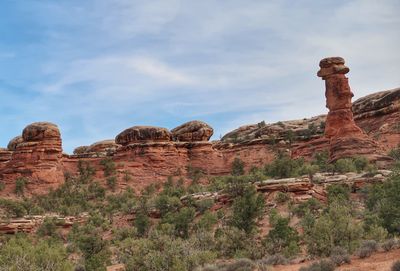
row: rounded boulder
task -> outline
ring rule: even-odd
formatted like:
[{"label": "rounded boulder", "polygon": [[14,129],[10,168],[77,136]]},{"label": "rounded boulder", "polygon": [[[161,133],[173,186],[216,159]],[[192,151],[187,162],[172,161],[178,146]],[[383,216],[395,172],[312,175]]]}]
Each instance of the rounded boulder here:
[{"label": "rounded boulder", "polygon": [[7,146],[7,149],[11,151],[15,151],[18,145],[24,142],[23,138],[21,137],[23,136],[17,136],[10,140],[10,141]]},{"label": "rounded boulder", "polygon": [[52,123],[46,122],[38,122],[28,125],[23,131],[22,136],[24,141],[41,141],[47,139],[57,139],[61,138],[60,133],[58,126]]},{"label": "rounded boulder", "polygon": [[209,140],[213,134],[213,129],[211,126],[204,122],[194,120],[196,121],[190,121],[179,126],[171,130],[172,136],[174,141],[192,142],[195,141],[209,141]]},{"label": "rounded boulder", "polygon": [[115,143],[122,145],[128,145],[132,143],[149,142],[171,141],[171,133],[168,129],[160,127],[148,126],[135,126],[125,130],[116,136]]}]

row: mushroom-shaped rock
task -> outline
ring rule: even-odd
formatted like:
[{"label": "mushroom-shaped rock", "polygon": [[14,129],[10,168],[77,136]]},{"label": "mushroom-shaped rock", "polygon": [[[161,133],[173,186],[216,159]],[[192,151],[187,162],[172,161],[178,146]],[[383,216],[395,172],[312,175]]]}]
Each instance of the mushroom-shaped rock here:
[{"label": "mushroom-shaped rock", "polygon": [[135,126],[125,130],[116,136],[115,143],[123,145],[128,145],[132,143],[146,142],[159,141],[157,142],[164,141],[171,141],[171,133],[166,128],[149,126]]},{"label": "mushroom-shaped rock", "polygon": [[113,140],[105,140],[94,143],[88,147],[86,151],[89,152],[100,152],[115,151],[119,145],[115,143],[115,140],[111,139]]},{"label": "mushroom-shaped rock", "polygon": [[15,151],[18,145],[24,142],[23,138],[21,137],[23,136],[17,136],[10,140],[10,141],[7,146],[7,149],[11,151]]},{"label": "mushroom-shaped rock", "polygon": [[38,122],[28,125],[23,131],[22,136],[25,142],[26,141],[41,141],[47,139],[57,139],[61,137],[59,129],[57,125],[47,122]]},{"label": "mushroom-shaped rock", "polygon": [[341,57],[329,57],[321,60],[319,64],[320,68],[320,69],[317,74],[320,77],[324,78],[331,75],[336,74],[345,74],[349,72],[349,68],[348,67],[343,64],[345,64],[345,60]]},{"label": "mushroom-shaped rock", "polygon": [[211,126],[204,122],[194,120],[196,121],[190,121],[183,124],[171,130],[173,140],[178,141],[190,142],[195,141],[208,141],[213,134],[213,129]]},{"label": "mushroom-shaped rock", "polygon": [[88,151],[89,146],[80,146],[76,148],[75,148],[73,152],[73,154],[77,155],[87,153]]}]

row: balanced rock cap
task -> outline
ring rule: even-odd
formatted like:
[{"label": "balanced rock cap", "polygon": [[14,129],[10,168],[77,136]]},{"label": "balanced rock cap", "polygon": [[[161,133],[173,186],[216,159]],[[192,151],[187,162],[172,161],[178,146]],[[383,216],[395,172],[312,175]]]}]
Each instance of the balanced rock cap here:
[{"label": "balanced rock cap", "polygon": [[117,144],[126,145],[133,143],[145,142],[149,142],[154,141],[154,142],[165,141],[171,141],[172,136],[169,130],[165,128],[152,126],[134,126],[127,129],[122,132],[116,136],[115,141]]},{"label": "balanced rock cap", "polygon": [[60,132],[58,126],[52,123],[48,122],[36,122],[27,126],[23,131],[22,136],[24,141],[40,141],[45,139],[56,138],[60,138]]},{"label": "balanced rock cap", "polygon": [[24,142],[23,138],[21,137],[23,136],[17,136],[10,140],[10,141],[7,146],[7,149],[11,151],[15,151],[18,145]]},{"label": "balanced rock cap", "polygon": [[343,64],[345,64],[345,60],[341,57],[329,57],[321,60],[319,64],[320,68],[320,69],[317,74],[318,77],[322,77],[322,79],[326,79],[329,76],[335,74],[344,74],[348,73],[350,69],[346,66]]},{"label": "balanced rock cap", "polygon": [[194,120],[195,121],[190,121],[183,124],[171,130],[172,134],[173,140],[178,141],[190,142],[197,141],[209,141],[209,140],[213,134],[213,128],[205,122]]}]

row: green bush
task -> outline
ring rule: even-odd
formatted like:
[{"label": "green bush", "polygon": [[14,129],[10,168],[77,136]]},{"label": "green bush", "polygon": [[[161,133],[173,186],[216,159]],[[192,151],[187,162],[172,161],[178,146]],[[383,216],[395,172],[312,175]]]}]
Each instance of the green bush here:
[{"label": "green bush", "polygon": [[109,176],[108,178],[107,176],[106,182],[108,187],[114,191],[116,187],[117,181],[117,177],[115,176]]},{"label": "green bush", "polygon": [[400,145],[399,143],[398,147],[393,149],[389,151],[388,155],[394,159],[398,161],[400,161]]},{"label": "green bush", "polygon": [[363,241],[360,247],[357,252],[357,255],[361,258],[365,258],[369,257],[375,252],[378,250],[378,245],[376,241],[372,240],[365,240],[367,241]]},{"label": "green bush", "polygon": [[300,249],[298,244],[299,238],[297,231],[293,228],[289,226],[290,219],[282,217],[278,214],[274,214],[273,216],[270,216],[270,223],[273,228],[269,232],[263,241],[263,245],[270,254],[282,253],[287,257],[293,256],[299,253]]},{"label": "green bush", "polygon": [[245,190],[244,194],[234,199],[232,210],[233,208],[232,216],[230,220],[230,224],[248,233],[252,232],[256,225],[256,220],[263,214],[264,208],[264,196],[256,191],[256,189],[252,186],[248,186]]},{"label": "green bush", "polygon": [[392,239],[386,240],[386,241],[382,243],[382,247],[386,252],[392,250],[396,248],[397,244],[397,243],[396,239],[390,238]]},{"label": "green bush", "polygon": [[354,163],[353,159],[349,158],[344,158],[342,159],[338,159],[334,164],[334,171],[339,173],[356,172],[357,170],[357,169]]},{"label": "green bush", "polygon": [[164,235],[155,232],[145,239],[133,239],[129,238],[121,242],[121,243],[118,247],[118,257],[121,262],[125,264],[127,271],[146,271],[150,270],[155,271],[188,271],[192,270],[196,267],[210,262],[214,260],[216,256],[215,254],[207,249],[202,249],[196,246],[199,243],[191,239],[185,240]]},{"label": "green bush", "polygon": [[239,176],[244,175],[244,164],[242,160],[240,158],[236,157],[233,162],[232,165],[232,169],[231,174],[234,176]]},{"label": "green bush", "polygon": [[288,155],[284,154],[278,154],[277,158],[271,163],[265,166],[264,170],[265,174],[265,175],[270,176],[276,178],[285,178],[294,177],[298,176],[302,174],[301,170],[304,165],[304,159],[299,159],[295,160],[290,158]]},{"label": "green bush", "polygon": [[46,217],[43,222],[39,227],[36,233],[40,236],[43,236],[58,237],[57,232],[57,218],[52,218]]},{"label": "green bush", "polygon": [[330,259],[336,266],[339,266],[346,263],[350,263],[351,261],[350,256],[347,250],[343,248],[339,247],[334,247],[331,252]]},{"label": "green bush", "polygon": [[332,253],[333,248],[337,246],[345,248],[347,251],[352,252],[357,247],[363,232],[360,223],[356,223],[355,219],[352,216],[352,211],[348,205],[341,202],[333,202],[329,207],[319,218],[313,218],[312,216],[308,215],[303,218],[302,223],[304,230],[304,239],[307,246],[308,253],[311,255],[320,256],[328,256]]},{"label": "green bush", "polygon": [[0,197],[0,207],[5,210],[6,215],[10,217],[21,217],[27,214],[27,211],[23,203],[19,201],[10,200],[6,199],[1,199]]},{"label": "green bush", "polygon": [[321,261],[313,263],[310,266],[306,267],[302,267],[298,270],[301,271],[334,271],[335,269],[334,263],[328,260],[321,260]]},{"label": "green bush", "polygon": [[15,182],[15,194],[18,196],[23,196],[26,188],[27,182],[28,182],[27,179],[23,178],[17,178]]},{"label": "green bush", "polygon": [[104,176],[107,177],[114,175],[116,172],[116,166],[114,162],[111,158],[105,158],[100,161],[100,165],[104,166],[103,167]]},{"label": "green bush", "polygon": [[372,186],[368,194],[366,204],[369,211],[378,215],[380,225],[384,227],[389,233],[400,233],[400,172],[396,172],[388,179],[383,183]]},{"label": "green bush", "polygon": [[275,254],[273,255],[267,256],[257,261],[257,263],[262,263],[264,267],[265,266],[283,265],[288,264],[288,262],[289,262],[287,258],[280,254]]},{"label": "green bush", "polygon": [[286,193],[285,193],[278,191],[276,195],[275,196],[275,201],[278,203],[283,203],[287,202],[290,198],[290,196]]},{"label": "green bush", "polygon": [[33,244],[30,239],[23,236],[17,236],[12,238],[0,247],[0,270],[35,270],[58,271],[72,271],[73,267],[67,258],[67,254],[65,249],[61,243],[40,240]]},{"label": "green bush", "polygon": [[346,185],[338,184],[334,184],[329,186],[328,185],[327,192],[328,201],[330,204],[338,201],[344,204],[348,203],[350,199],[350,188]]},{"label": "green bush", "polygon": [[134,225],[137,230],[137,234],[141,237],[147,235],[148,232],[150,227],[150,220],[146,213],[142,212],[144,211],[139,211],[136,215],[134,221]]}]

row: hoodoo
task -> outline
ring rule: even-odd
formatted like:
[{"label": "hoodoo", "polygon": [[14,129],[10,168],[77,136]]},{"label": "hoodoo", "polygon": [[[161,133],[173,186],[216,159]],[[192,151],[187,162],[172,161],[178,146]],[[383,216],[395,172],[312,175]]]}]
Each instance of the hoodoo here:
[{"label": "hoodoo", "polygon": [[349,87],[348,78],[344,75],[349,72],[349,68],[345,65],[344,59],[340,57],[329,57],[321,60],[319,64],[320,68],[317,75],[324,80],[326,89],[325,93],[326,99],[326,106],[329,110],[326,120],[325,133],[325,137],[330,140],[330,160],[334,161],[340,158],[350,157],[360,155],[367,157],[370,161],[387,161],[391,158],[386,157],[383,153],[381,146],[367,135],[362,129],[358,127],[354,120],[352,109],[352,104],[351,100],[354,95]]}]

